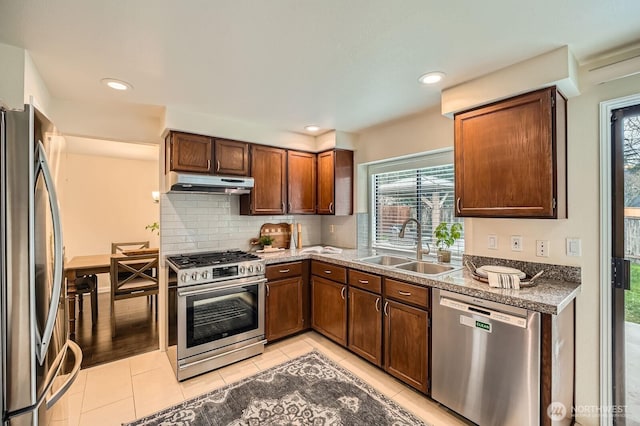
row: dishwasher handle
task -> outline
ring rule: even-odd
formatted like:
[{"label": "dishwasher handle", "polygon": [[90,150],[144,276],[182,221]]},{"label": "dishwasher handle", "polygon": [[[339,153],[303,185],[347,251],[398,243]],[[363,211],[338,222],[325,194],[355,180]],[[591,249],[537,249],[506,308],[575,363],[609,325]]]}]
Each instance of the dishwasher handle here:
[{"label": "dishwasher handle", "polygon": [[445,297],[441,297],[439,303],[441,306],[456,310],[482,316],[500,322],[510,325],[526,329],[527,327],[527,318],[513,315],[472,305],[456,300]]}]

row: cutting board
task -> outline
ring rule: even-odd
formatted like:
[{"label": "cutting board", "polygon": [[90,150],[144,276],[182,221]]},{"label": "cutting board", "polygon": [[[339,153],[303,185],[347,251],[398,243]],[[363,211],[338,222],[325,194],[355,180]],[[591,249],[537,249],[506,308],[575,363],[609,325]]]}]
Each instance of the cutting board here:
[{"label": "cutting board", "polygon": [[290,244],[291,235],[289,223],[280,223],[276,224],[270,223],[266,223],[261,226],[260,232],[260,236],[268,235],[275,239],[271,245],[275,248],[281,248],[288,249]]}]

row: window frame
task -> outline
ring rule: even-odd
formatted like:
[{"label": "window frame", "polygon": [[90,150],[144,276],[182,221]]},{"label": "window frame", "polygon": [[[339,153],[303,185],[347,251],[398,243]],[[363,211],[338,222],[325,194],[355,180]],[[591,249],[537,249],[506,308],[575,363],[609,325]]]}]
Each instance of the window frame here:
[{"label": "window frame", "polygon": [[[454,165],[454,152],[452,147],[424,152],[408,156],[385,160],[369,164],[367,172],[367,193],[369,209],[368,217],[369,219],[369,226],[368,245],[370,249],[381,250],[400,253],[404,254],[415,255],[415,248],[411,249],[404,249],[400,247],[379,246],[375,244],[377,228],[376,217],[377,212],[375,188],[375,175],[383,173],[388,173],[448,165]],[[452,252],[452,258],[456,259],[460,259],[464,253],[464,220],[460,218],[459,222],[463,225],[463,233],[461,238],[450,249]],[[430,244],[430,256],[434,258],[438,255],[434,242]],[[419,212],[421,209],[418,202],[415,207]],[[431,235],[428,239],[434,240]],[[423,241],[426,237],[423,234]]]}]

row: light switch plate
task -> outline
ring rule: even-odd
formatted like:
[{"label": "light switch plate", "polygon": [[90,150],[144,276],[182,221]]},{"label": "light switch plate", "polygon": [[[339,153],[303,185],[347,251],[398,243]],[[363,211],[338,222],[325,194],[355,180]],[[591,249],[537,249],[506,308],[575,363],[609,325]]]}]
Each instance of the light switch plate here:
[{"label": "light switch plate", "polygon": [[498,248],[498,239],[497,235],[493,234],[489,235],[488,236],[488,249],[497,250]]},{"label": "light switch plate", "polygon": [[567,238],[566,241],[566,252],[567,256],[572,256],[577,257],[581,256],[581,239],[577,238]]}]

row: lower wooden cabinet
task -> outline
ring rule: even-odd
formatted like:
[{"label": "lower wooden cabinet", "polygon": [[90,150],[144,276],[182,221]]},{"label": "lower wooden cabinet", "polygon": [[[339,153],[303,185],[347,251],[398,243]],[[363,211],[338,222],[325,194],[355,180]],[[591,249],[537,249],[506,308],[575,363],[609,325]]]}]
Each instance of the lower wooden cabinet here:
[{"label": "lower wooden cabinet", "polygon": [[374,364],[382,366],[382,300],[381,296],[352,287],[350,287],[348,298],[349,304],[348,325],[348,348],[352,351]]},{"label": "lower wooden cabinet", "polygon": [[384,309],[384,316],[385,356],[384,367],[387,372],[413,387],[425,393],[428,391],[428,368],[429,360],[428,343],[429,327],[427,311],[389,300],[385,300]]},{"label": "lower wooden cabinet", "polygon": [[311,294],[312,304],[312,328],[332,340],[344,346],[347,344],[347,286],[321,277],[312,276],[311,284],[312,284]]},{"label": "lower wooden cabinet", "polygon": [[266,339],[270,341],[296,333],[303,329],[303,281],[301,276],[273,281],[266,284]]}]

